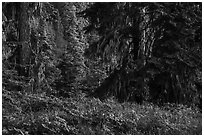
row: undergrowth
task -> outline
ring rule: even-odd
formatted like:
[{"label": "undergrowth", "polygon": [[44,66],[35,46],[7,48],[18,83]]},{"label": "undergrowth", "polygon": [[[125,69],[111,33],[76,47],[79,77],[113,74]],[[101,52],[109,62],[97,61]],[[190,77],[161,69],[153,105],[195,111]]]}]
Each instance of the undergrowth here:
[{"label": "undergrowth", "polygon": [[54,135],[75,134],[79,135],[96,134],[110,134],[119,134],[152,135],[156,134],[158,135],[163,134],[170,135],[175,134],[182,135],[186,134],[191,135],[198,135],[202,134],[202,113],[195,108],[190,108],[183,105],[175,105],[167,104],[163,107],[159,107],[150,103],[144,103],[140,105],[132,103],[117,103],[113,98],[102,102],[100,100],[93,98],[88,98],[82,95],[80,97],[70,98],[57,98],[53,96],[47,96],[44,94],[35,94],[19,92],[15,91],[16,92],[7,91],[3,89],[2,128],[2,134],[6,135],[10,134],[11,135],[23,134],[28,135],[41,135],[45,134]]}]

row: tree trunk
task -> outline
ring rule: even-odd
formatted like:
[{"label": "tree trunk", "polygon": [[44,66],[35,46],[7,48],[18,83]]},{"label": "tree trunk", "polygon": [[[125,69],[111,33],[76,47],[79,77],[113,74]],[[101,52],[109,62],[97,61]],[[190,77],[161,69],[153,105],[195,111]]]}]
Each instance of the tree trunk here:
[{"label": "tree trunk", "polygon": [[20,3],[20,8],[18,12],[19,14],[18,23],[19,21],[19,42],[23,43],[22,44],[21,46],[20,61],[21,68],[20,71],[20,75],[26,75],[26,65],[28,65],[30,59],[30,55],[31,51],[29,44],[30,46],[30,29],[29,20],[28,9],[29,11],[28,7],[29,3],[23,2],[24,3]]}]

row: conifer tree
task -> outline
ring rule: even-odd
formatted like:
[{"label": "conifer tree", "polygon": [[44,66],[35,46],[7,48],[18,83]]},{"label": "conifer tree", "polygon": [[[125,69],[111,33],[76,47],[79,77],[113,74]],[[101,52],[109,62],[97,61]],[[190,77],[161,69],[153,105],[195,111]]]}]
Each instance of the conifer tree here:
[{"label": "conifer tree", "polygon": [[89,47],[89,54],[94,54],[105,61],[114,62],[115,64],[110,75],[95,92],[95,95],[103,98],[110,94],[115,95],[120,101],[129,100],[135,100],[140,102],[145,99],[162,102],[168,102],[183,103],[191,100],[192,94],[195,93],[191,90],[193,86],[196,91],[196,98],[201,95],[200,90],[195,89],[196,84],[201,77],[201,33],[199,32],[201,29],[201,3],[130,3],[95,3],[80,14],[82,16],[88,19],[90,24],[85,29],[86,33],[93,32],[97,32],[100,38],[91,45]]}]

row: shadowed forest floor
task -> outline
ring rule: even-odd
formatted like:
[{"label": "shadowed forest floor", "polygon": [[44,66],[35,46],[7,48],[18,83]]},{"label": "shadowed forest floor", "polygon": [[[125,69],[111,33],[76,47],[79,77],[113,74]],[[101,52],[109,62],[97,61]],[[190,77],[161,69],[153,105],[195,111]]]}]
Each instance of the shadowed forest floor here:
[{"label": "shadowed forest floor", "polygon": [[75,134],[79,135],[90,134],[133,134],[144,135],[165,134],[169,135],[174,134],[182,135],[187,134],[192,134],[202,135],[202,114],[194,108],[189,108],[182,105],[174,105],[166,104],[165,107],[159,107],[153,104],[145,103],[141,105],[130,103],[125,103],[119,104],[113,99],[109,99],[103,102],[95,98],[91,99],[84,96],[66,99],[64,98],[49,97],[41,94],[32,94],[17,92],[12,93],[7,91],[3,91],[3,110],[2,108],[3,117],[2,122],[3,124],[2,135],[11,134],[35,134],[39,135],[48,134]]}]

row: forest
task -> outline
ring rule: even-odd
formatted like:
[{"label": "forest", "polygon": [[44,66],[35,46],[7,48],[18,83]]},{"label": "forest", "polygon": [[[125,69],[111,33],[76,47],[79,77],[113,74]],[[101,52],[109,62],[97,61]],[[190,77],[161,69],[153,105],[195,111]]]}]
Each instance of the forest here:
[{"label": "forest", "polygon": [[8,135],[202,135],[202,2],[2,2],[2,135]]}]

